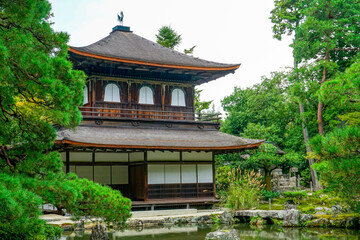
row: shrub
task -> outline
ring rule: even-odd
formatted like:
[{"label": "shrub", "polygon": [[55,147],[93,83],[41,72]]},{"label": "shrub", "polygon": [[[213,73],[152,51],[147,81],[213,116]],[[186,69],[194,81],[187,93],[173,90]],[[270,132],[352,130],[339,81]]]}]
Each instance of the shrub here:
[{"label": "shrub", "polygon": [[280,193],[278,192],[264,190],[260,192],[262,193],[261,194],[264,199],[267,200],[279,197],[280,195]]},{"label": "shrub", "polygon": [[215,175],[216,181],[216,192],[218,197],[222,200],[226,198],[227,197],[230,184],[229,174],[228,176],[228,174],[231,170],[230,166],[224,165],[226,166],[221,166],[216,169],[216,177]]},{"label": "shrub", "polygon": [[232,209],[232,210],[249,209],[256,206],[261,194],[261,190],[263,186],[261,179],[261,173],[255,173],[254,170],[250,171],[242,171],[239,167],[237,170],[233,169],[229,174],[229,179],[230,183],[229,192],[226,203],[226,206]]},{"label": "shrub", "polygon": [[305,191],[286,191],[288,192],[284,192],[283,195],[284,197],[292,199],[295,203],[299,203],[300,200],[307,197],[307,192]]}]

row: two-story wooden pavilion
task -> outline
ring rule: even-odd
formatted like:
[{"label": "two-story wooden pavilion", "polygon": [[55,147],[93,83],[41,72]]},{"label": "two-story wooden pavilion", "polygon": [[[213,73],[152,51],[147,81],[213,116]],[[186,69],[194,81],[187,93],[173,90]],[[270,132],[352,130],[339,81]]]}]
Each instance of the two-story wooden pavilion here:
[{"label": "two-story wooden pavilion", "polygon": [[86,47],[70,47],[69,54],[75,68],[83,71],[89,76],[84,91],[83,121],[75,130],[63,129],[59,131],[55,147],[61,151],[66,172],[74,172],[80,177],[92,180],[119,190],[126,196],[132,198],[134,206],[153,205],[210,203],[215,202],[214,155],[219,153],[234,152],[258,147],[263,141],[240,138],[219,132],[219,115],[199,115],[194,112],[194,87],[234,72],[241,65],[217,63],[195,58],[164,47],[134,34],[129,27],[116,26],[108,37]]}]

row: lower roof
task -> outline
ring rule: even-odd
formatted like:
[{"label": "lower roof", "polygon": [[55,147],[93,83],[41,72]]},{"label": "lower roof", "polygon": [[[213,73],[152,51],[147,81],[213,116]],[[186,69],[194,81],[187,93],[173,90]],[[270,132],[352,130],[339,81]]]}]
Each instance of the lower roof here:
[{"label": "lower roof", "polygon": [[85,147],[107,148],[130,149],[165,150],[203,151],[232,151],[243,150],[257,147],[263,143],[263,140],[248,139],[234,136],[213,130],[157,129],[127,128],[104,126],[83,126],[79,125],[75,130],[67,129],[58,130],[58,135],[56,139],[56,144],[66,144]]}]

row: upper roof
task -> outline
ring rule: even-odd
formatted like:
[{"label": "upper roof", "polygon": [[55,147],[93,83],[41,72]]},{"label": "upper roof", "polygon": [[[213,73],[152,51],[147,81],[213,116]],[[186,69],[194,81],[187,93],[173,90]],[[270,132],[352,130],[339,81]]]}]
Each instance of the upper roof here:
[{"label": "upper roof", "polygon": [[213,62],[193,57],[165,47],[157,43],[155,43],[137,35],[130,31],[114,28],[110,35],[88,46],[82,47],[70,47],[70,53],[86,57],[127,64],[133,64],[151,67],[171,69],[190,70],[211,72],[213,71],[216,77],[220,77],[219,72],[223,72],[222,76],[230,73],[239,68],[240,64],[228,64]]},{"label": "upper roof", "polygon": [[167,150],[222,151],[235,151],[248,149],[257,147],[263,143],[263,140],[247,139],[230,135],[217,131],[190,130],[160,129],[130,128],[125,128],[105,126],[84,126],[80,125],[75,130],[65,129],[58,131],[56,143],[61,144],[67,144],[86,147],[112,148],[133,149]]}]

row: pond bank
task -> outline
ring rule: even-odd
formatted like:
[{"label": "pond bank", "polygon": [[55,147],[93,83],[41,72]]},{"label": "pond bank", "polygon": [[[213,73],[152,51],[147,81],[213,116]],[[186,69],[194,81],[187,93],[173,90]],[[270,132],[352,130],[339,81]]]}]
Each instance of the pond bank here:
[{"label": "pond bank", "polygon": [[[127,220],[127,227],[129,228],[168,227],[177,225],[200,224],[229,224],[233,223],[232,217],[239,222],[246,222],[256,226],[261,225],[274,224],[286,227],[319,227],[342,228],[360,228],[360,214],[330,214],[326,213],[316,214],[301,214],[297,209],[281,210],[246,210],[236,211],[231,214],[222,210],[207,210],[185,209],[178,210],[137,211],[136,210],[131,218]],[[83,229],[90,229],[94,227],[94,223],[89,220],[82,223],[71,220],[71,217],[52,214],[41,216],[50,224],[62,227],[64,231],[71,231]]]}]

